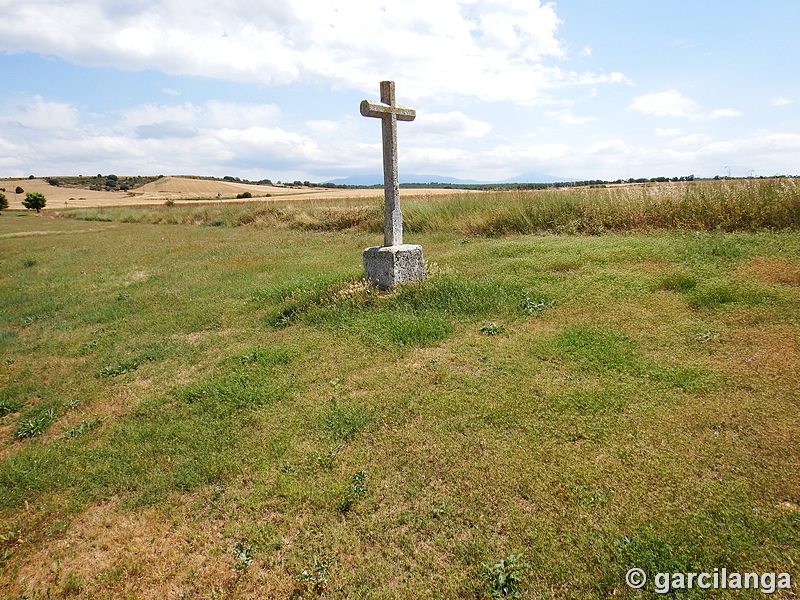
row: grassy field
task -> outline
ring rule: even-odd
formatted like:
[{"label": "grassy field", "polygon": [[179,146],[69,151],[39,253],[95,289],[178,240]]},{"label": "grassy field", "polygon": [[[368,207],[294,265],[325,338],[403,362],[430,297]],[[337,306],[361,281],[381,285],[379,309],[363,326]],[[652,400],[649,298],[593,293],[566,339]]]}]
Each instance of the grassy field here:
[{"label": "grassy field", "polygon": [[[793,586],[769,597],[796,598],[800,576],[800,239],[794,183],[785,180],[737,197],[733,187],[676,188],[676,193],[634,188],[626,197],[603,190],[493,196],[493,206],[463,196],[408,203],[408,241],[423,244],[431,275],[423,283],[380,294],[361,284],[360,251],[379,242],[371,203],[314,204],[253,218],[256,206],[89,210],[70,219],[4,211],[0,222],[0,598],[206,598],[255,599],[278,598],[659,598],[651,584],[639,593],[624,584],[629,567],[658,572],[790,572]],[[695,589],[676,594],[683,598],[759,598],[761,590],[711,592]],[[737,222],[736,205],[781,222]],[[653,214],[696,214],[696,221],[654,221]],[[703,210],[685,198],[715,196]],[[641,216],[635,225],[622,226],[622,214]]]}]

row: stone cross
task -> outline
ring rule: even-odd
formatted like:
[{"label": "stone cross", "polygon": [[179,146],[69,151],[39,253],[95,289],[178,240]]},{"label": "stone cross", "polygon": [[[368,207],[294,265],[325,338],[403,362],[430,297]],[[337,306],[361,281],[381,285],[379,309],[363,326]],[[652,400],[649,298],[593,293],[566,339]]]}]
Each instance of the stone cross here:
[{"label": "stone cross", "polygon": [[416,113],[414,109],[402,106],[397,106],[395,100],[395,85],[393,81],[381,81],[380,86],[380,102],[365,100],[361,102],[360,111],[363,116],[381,118],[382,124],[385,208],[384,209],[384,246],[398,246],[403,244],[402,218],[399,189],[397,147],[397,121],[411,121],[415,119]]}]

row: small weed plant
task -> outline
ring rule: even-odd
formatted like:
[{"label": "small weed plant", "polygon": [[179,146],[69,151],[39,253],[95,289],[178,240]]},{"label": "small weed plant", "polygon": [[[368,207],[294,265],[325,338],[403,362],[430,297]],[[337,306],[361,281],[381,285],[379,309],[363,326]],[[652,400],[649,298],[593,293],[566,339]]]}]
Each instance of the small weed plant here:
[{"label": "small weed plant", "polygon": [[304,584],[312,593],[321,594],[329,582],[329,570],[332,564],[332,560],[314,558],[311,565],[307,568],[303,569],[297,576],[298,581]]},{"label": "small weed plant", "polygon": [[490,336],[494,336],[504,334],[508,331],[505,325],[494,323],[496,322],[492,322],[480,328],[480,332],[485,335]]},{"label": "small weed plant", "polygon": [[483,570],[482,576],[491,600],[503,600],[509,598],[521,598],[521,587],[524,577],[524,572],[531,567],[523,558],[522,554],[513,554],[492,564],[482,563]]},{"label": "small weed plant", "polygon": [[99,372],[100,377],[112,378],[135,371],[140,367],[140,361],[133,359],[129,359],[111,365],[107,365],[101,368]]},{"label": "small weed plant", "polygon": [[550,301],[540,298],[532,298],[526,294],[525,294],[521,303],[522,310],[525,314],[532,315],[537,315],[542,314],[545,310],[553,308],[555,305],[555,301]]},{"label": "small weed plant", "polygon": [[56,416],[56,412],[54,408],[50,408],[40,413],[32,415],[21,420],[18,425],[14,435],[17,439],[25,439],[34,437],[46,431]]},{"label": "small weed plant", "polygon": [[339,505],[339,512],[346,513],[352,509],[354,505],[368,494],[368,489],[366,485],[367,475],[364,471],[358,471],[352,475],[349,484]]},{"label": "small weed plant", "polygon": [[65,596],[74,596],[79,594],[83,591],[84,585],[83,580],[76,574],[71,571],[66,574],[62,583],[62,591]]},{"label": "small weed plant", "polygon": [[242,539],[233,546],[231,551],[236,561],[234,566],[237,571],[242,571],[248,568],[252,563],[253,559],[252,550],[252,546]]},{"label": "small weed plant", "polygon": [[83,435],[95,428],[102,423],[104,419],[100,417],[95,417],[95,418],[84,420],[74,427],[64,432],[64,438],[75,438]]}]

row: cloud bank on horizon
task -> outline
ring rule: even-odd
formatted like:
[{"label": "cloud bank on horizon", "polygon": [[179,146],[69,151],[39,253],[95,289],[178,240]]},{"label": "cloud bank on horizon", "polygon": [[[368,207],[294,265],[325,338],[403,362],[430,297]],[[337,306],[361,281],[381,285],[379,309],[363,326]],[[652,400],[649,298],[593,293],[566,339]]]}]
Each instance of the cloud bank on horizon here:
[{"label": "cloud bank on horizon", "polygon": [[[380,171],[380,132],[357,113],[360,99],[376,97],[379,80],[395,79],[400,103],[416,107],[418,120],[400,127],[401,171],[479,180],[499,180],[532,171],[564,177],[609,179],[659,175],[800,173],[800,122],[793,107],[800,89],[776,62],[799,45],[789,27],[781,28],[800,12],[792,0],[779,0],[768,10],[753,1],[754,14],[715,12],[726,3],[710,0],[704,10],[684,0],[631,8],[623,1],[554,3],[535,0],[412,0],[402,3],[308,0],[257,1],[99,0],[0,0],[0,176],[94,173],[183,173],[316,181]],[[775,24],[776,3],[786,11]],[[737,35],[746,22],[749,38]],[[760,31],[760,18],[771,27]]]}]

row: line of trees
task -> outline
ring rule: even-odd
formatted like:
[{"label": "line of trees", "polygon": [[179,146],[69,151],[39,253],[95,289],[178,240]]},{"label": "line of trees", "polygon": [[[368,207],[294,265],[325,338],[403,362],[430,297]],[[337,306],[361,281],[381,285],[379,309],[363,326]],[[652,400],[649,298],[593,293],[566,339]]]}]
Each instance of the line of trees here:
[{"label": "line of trees", "polygon": [[95,176],[82,176],[46,177],[45,181],[51,185],[57,187],[86,188],[96,191],[127,191],[141,186],[145,184],[163,177],[162,175],[156,176],[119,176],[115,174],[102,175],[98,174]]}]

